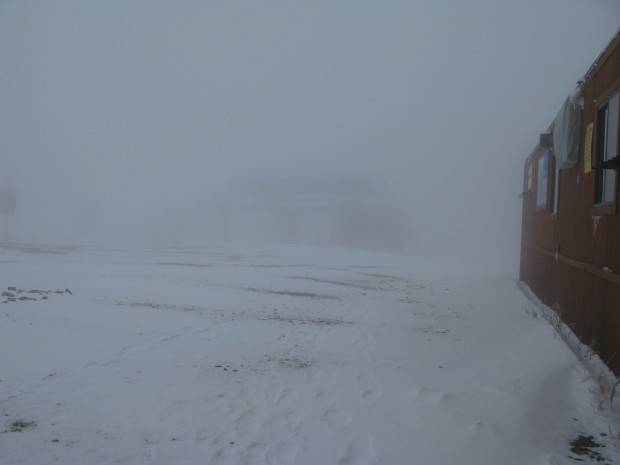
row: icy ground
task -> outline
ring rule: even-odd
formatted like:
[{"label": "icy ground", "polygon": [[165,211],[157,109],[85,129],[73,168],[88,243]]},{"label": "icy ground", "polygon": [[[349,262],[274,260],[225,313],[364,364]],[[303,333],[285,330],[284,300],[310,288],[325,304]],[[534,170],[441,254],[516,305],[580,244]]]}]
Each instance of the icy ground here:
[{"label": "icy ground", "polygon": [[618,460],[618,419],[576,358],[518,287],[510,275],[455,267],[410,258],[338,249],[274,247],[127,250],[9,246],[0,247],[0,291],[7,292],[0,305],[0,463],[4,465],[209,464],[335,465],[340,464],[419,465],[477,465],[611,463]]}]

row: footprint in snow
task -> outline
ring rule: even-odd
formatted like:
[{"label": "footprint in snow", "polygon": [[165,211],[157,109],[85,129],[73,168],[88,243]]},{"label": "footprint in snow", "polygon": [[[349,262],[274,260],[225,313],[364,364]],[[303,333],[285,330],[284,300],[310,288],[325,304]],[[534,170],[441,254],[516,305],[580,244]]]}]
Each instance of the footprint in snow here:
[{"label": "footprint in snow", "polygon": [[275,453],[278,459],[280,459],[284,463],[295,463],[301,449],[300,445],[296,442],[289,441],[280,443],[275,446]]},{"label": "footprint in snow", "polygon": [[375,376],[374,373],[370,372],[366,372],[362,371],[357,377],[357,381],[362,382],[375,380]]},{"label": "footprint in snow", "polygon": [[352,419],[351,415],[345,412],[340,411],[334,408],[326,410],[320,419],[325,422],[330,426],[337,428],[341,428],[346,426],[351,423]]},{"label": "footprint in snow", "polygon": [[362,398],[365,400],[370,401],[374,401],[380,398],[381,396],[381,390],[367,390],[362,394]]},{"label": "footprint in snow", "polygon": [[236,430],[239,435],[244,435],[249,433],[256,427],[256,423],[255,419],[256,415],[256,411],[254,408],[250,408],[237,418],[235,422],[235,426]]},{"label": "footprint in snow", "polygon": [[276,405],[280,406],[283,402],[285,402],[291,398],[294,394],[296,392],[292,389],[288,387],[285,387],[279,396],[276,402]]},{"label": "footprint in snow", "polygon": [[373,463],[376,453],[373,443],[373,439],[368,436],[359,436],[350,444],[344,456],[339,460],[339,465],[353,464],[360,465],[364,465]]},{"label": "footprint in snow", "polygon": [[429,400],[435,404],[440,405],[446,405],[454,400],[454,396],[449,394],[437,391],[426,387],[422,387],[417,391],[416,396],[420,399],[425,400]]}]

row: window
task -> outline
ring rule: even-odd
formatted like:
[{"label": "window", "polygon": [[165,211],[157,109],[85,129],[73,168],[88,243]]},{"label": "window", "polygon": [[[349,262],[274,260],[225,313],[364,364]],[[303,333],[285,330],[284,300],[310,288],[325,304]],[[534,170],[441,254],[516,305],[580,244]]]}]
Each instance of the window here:
[{"label": "window", "polygon": [[550,213],[553,214],[558,214],[558,210],[559,180],[560,174],[559,165],[558,161],[555,155],[551,158],[553,158],[553,166],[554,170],[553,181],[553,186]]},{"label": "window", "polygon": [[533,186],[533,165],[531,162],[528,166],[527,173],[527,182],[525,192],[528,192],[532,190]]},{"label": "window", "polygon": [[[620,92],[616,91],[598,111],[597,120],[597,130],[596,167],[607,161],[618,156],[618,139],[619,133],[618,129],[620,101]],[[616,172],[612,169],[596,169],[595,194],[595,205],[607,205],[611,204],[615,201],[616,179]]]},{"label": "window", "polygon": [[539,209],[545,208],[547,204],[548,173],[549,159],[549,152],[547,149],[540,157],[538,160],[537,185],[536,194],[536,208]]}]

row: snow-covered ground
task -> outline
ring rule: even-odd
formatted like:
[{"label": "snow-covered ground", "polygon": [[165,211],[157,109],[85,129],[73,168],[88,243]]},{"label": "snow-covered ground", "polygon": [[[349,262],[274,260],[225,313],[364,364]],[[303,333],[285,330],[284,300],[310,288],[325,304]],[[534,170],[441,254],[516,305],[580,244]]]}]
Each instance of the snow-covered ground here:
[{"label": "snow-covered ground", "polygon": [[294,465],[377,464],[466,465],[605,463],[620,460],[617,417],[570,349],[564,343],[508,274],[461,268],[405,257],[340,249],[262,246],[125,250],[12,246],[0,247],[0,291],[9,293],[0,305],[0,464],[163,464],[271,464]]}]

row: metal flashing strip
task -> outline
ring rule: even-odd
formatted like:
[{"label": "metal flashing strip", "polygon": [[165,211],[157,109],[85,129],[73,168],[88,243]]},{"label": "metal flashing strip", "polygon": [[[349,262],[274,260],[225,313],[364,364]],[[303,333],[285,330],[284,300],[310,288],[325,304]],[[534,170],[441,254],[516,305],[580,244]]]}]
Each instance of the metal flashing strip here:
[{"label": "metal flashing strip", "polygon": [[577,260],[566,256],[558,252],[556,253],[550,251],[521,240],[521,244],[531,249],[548,256],[558,261],[596,276],[600,278],[618,285],[620,285],[620,274],[614,272],[610,270],[603,269],[588,263]]}]

